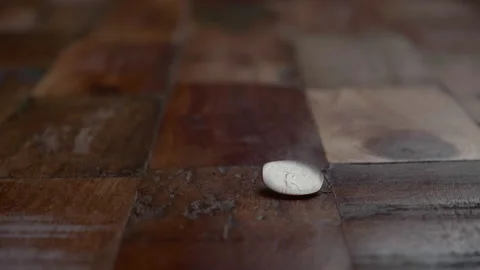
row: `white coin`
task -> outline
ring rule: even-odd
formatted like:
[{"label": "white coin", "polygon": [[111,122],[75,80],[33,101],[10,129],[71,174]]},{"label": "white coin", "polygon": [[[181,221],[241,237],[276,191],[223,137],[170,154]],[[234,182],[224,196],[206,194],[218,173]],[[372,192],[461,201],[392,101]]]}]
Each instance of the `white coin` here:
[{"label": "white coin", "polygon": [[285,161],[277,161],[266,163],[263,167],[262,171],[264,183],[271,189],[279,193],[291,195],[305,195],[315,193],[320,190],[324,181],[324,176],[320,171],[306,164],[295,161],[283,160]]}]

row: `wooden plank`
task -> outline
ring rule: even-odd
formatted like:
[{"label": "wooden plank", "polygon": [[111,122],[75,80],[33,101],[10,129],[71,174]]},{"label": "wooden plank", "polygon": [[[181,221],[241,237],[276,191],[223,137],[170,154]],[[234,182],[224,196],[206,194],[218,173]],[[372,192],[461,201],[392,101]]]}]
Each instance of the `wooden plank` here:
[{"label": "wooden plank", "polygon": [[90,33],[92,38],[99,40],[122,41],[155,42],[169,42],[174,41],[177,31],[183,31],[182,25],[186,19],[186,14],[187,10],[185,1],[169,0],[144,0],[134,1],[123,0],[115,2],[107,12],[104,19]]},{"label": "wooden plank", "polygon": [[159,112],[159,102],[155,100],[108,98],[80,99],[73,99],[36,100],[21,112],[11,117],[0,126],[0,156],[2,161],[0,167],[0,175],[4,177],[44,177],[93,176],[110,175],[114,176],[133,175],[142,171],[152,142],[153,133]]},{"label": "wooden plank", "polygon": [[269,161],[283,159],[295,159],[315,164],[322,168],[326,165],[322,146],[313,120],[307,106],[304,92],[296,89],[281,89],[271,86],[224,84],[208,84],[202,85],[187,84],[178,86],[167,106],[165,115],[162,121],[157,141],[154,147],[150,167],[156,169],[178,168],[204,166],[253,165],[260,165]]},{"label": "wooden plank", "polygon": [[376,13],[374,8],[379,4],[373,1],[344,1],[326,0],[322,1],[312,0],[298,0],[296,1],[269,1],[269,5],[271,9],[276,15],[278,22],[278,27],[281,32],[292,38],[307,34],[334,33],[350,33],[358,31],[366,31],[377,28],[382,22],[380,21],[381,17]]},{"label": "wooden plank", "polygon": [[480,265],[479,248],[480,232],[480,219],[456,219],[428,220],[388,220],[371,219],[346,222],[343,226],[352,257],[356,268],[361,269],[476,269]]},{"label": "wooden plank", "polygon": [[0,35],[0,58],[0,68],[46,68],[51,64],[57,55],[68,43],[68,38],[50,34],[37,34],[31,33],[25,34],[5,33]]},{"label": "wooden plank", "polygon": [[313,115],[316,120],[328,160],[334,163],[369,163],[429,161],[464,160],[478,159],[480,155],[479,141],[480,131],[476,125],[453,99],[433,85],[429,87],[377,89],[343,89],[336,91],[309,91],[308,94]]},{"label": "wooden plank", "polygon": [[43,6],[41,17],[42,19],[38,26],[38,31],[76,37],[85,34],[101,16],[103,14],[106,4],[98,1],[94,2],[90,1],[82,1],[78,2],[72,1],[64,1],[59,3],[50,1]]},{"label": "wooden plank", "polygon": [[356,268],[361,269],[461,269],[478,267],[480,263],[479,250],[480,202],[478,196],[480,189],[478,178],[480,171],[480,162],[448,162],[360,165],[333,165],[330,178],[333,183],[338,207],[343,220],[343,228]]},{"label": "wooden plank", "polygon": [[408,41],[397,35],[385,33],[379,34],[339,35],[309,35],[298,39],[295,44],[300,69],[307,88],[337,88],[358,86],[371,87],[398,85],[398,86],[411,85],[428,82],[432,79],[427,67],[420,55]]},{"label": "wooden plank", "polygon": [[33,30],[36,26],[37,21],[38,23],[38,11],[35,7],[27,6],[21,6],[15,5],[13,6],[0,7],[0,32],[5,33],[24,33]]},{"label": "wooden plank", "polygon": [[116,269],[294,269],[349,269],[349,258],[341,234],[338,229],[339,219],[333,196],[329,193],[300,198],[286,198],[267,192],[261,180],[261,167],[209,167],[190,170],[164,171],[154,173],[144,180],[139,189],[139,193],[128,228],[117,258]]},{"label": "wooden plank", "polygon": [[73,44],[63,52],[56,61],[48,74],[33,91],[35,96],[96,95],[161,93],[165,91],[167,82],[170,74],[169,70],[173,59],[173,47],[167,44],[157,43],[146,44],[134,42],[102,42],[86,39]]},{"label": "wooden plank", "polygon": [[240,35],[225,33],[216,29],[207,29],[196,32],[186,46],[185,56],[181,63],[179,81],[186,83],[236,83],[265,84],[291,87],[300,84],[292,47],[284,39],[277,37],[268,28],[258,29]]},{"label": "wooden plank", "polygon": [[409,0],[387,0],[385,1],[378,1],[377,6],[384,20],[397,23],[406,24],[412,24],[421,22],[428,23],[433,23],[438,27],[450,25],[461,26],[465,26],[478,23],[479,22],[476,10],[472,6],[468,1],[442,0],[425,0],[421,1]]},{"label": "wooden plank", "polygon": [[480,123],[480,90],[478,86],[480,83],[480,54],[457,54],[431,53],[425,56],[433,71],[461,105],[477,123]]},{"label": "wooden plank", "polygon": [[5,269],[109,269],[112,265],[128,215],[135,197],[135,189],[137,182],[133,179],[104,179],[52,179],[0,180],[0,268]]},{"label": "wooden plank", "polygon": [[43,71],[38,69],[21,69],[19,70],[4,70],[0,71],[0,123],[7,119],[11,115],[24,109],[30,101],[31,90],[40,79],[43,74]]},{"label": "wooden plank", "polygon": [[478,178],[480,171],[480,161],[463,162],[407,163],[391,164],[341,164],[332,166],[330,178],[333,184],[338,206],[343,219],[356,219],[374,217],[388,217],[395,216],[408,218],[412,217],[426,219],[434,217],[444,217],[453,218],[459,216],[480,217],[478,192],[480,192],[480,185]]},{"label": "wooden plank", "polygon": [[180,65],[180,72],[179,81],[186,83],[260,83],[272,85],[292,86],[300,84],[299,80],[292,45],[276,30],[274,14],[263,1],[258,2],[232,1],[223,2],[201,1],[194,1],[192,7],[191,36],[187,42],[184,56]]}]

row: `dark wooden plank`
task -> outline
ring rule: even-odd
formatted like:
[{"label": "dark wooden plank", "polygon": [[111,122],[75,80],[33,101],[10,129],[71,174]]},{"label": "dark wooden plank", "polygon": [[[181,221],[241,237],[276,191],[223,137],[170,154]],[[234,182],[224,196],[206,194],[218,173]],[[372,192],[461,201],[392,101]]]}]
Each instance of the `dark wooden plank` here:
[{"label": "dark wooden plank", "polygon": [[335,188],[335,192],[340,211],[344,219],[374,216],[389,216],[398,215],[404,217],[416,217],[423,218],[460,215],[477,216],[477,209],[480,204],[478,193],[480,189],[480,183],[477,178],[480,173],[480,161],[460,161],[458,162],[406,163],[394,164],[361,164],[333,165],[331,172],[331,180]]},{"label": "dark wooden plank", "polygon": [[41,13],[41,21],[37,24],[38,31],[49,33],[55,33],[59,35],[63,35],[75,37],[85,34],[103,14],[106,5],[105,1],[49,1],[43,5]]},{"label": "dark wooden plank", "polygon": [[0,123],[13,114],[23,110],[28,105],[32,89],[39,80],[43,74],[43,71],[39,69],[21,69],[17,70],[0,70]]},{"label": "dark wooden plank", "polygon": [[343,227],[352,258],[356,268],[361,269],[477,269],[480,265],[480,245],[480,219],[462,219],[458,218],[435,220],[394,220],[390,219],[384,220],[376,218],[374,219],[358,220],[346,222]]},{"label": "dark wooden plank", "polygon": [[122,0],[114,2],[105,15],[104,19],[92,30],[91,37],[98,40],[125,41],[154,42],[166,42],[175,41],[177,31],[183,31],[182,25],[185,21],[187,12],[186,1],[180,0],[164,0],[160,1],[152,0],[141,0],[137,1]]},{"label": "dark wooden plank", "polygon": [[308,35],[297,40],[295,46],[300,69],[307,88],[337,88],[357,86],[375,87],[397,85],[401,86],[421,84],[431,82],[433,78],[421,56],[409,42],[401,36],[390,33],[371,33],[369,34],[347,35]]},{"label": "dark wooden plank", "polygon": [[174,51],[173,47],[167,44],[157,43],[119,42],[99,41],[85,39],[73,44],[63,51],[49,72],[33,91],[35,96],[95,95],[161,93],[165,91]]},{"label": "dark wooden plank", "polygon": [[445,93],[436,85],[421,87],[383,88],[379,89],[359,88],[339,89],[335,91],[308,91],[311,109],[316,120],[328,160],[334,163],[374,163],[430,161],[469,160],[480,159],[480,129],[456,102],[452,97]]},{"label": "dark wooden plank", "polygon": [[159,112],[159,102],[155,100],[108,98],[97,98],[95,99],[74,99],[36,100],[21,112],[11,117],[0,126],[0,156],[2,161],[0,167],[0,175],[15,177],[27,176],[32,177],[63,177],[67,176],[132,175],[142,171],[152,142],[153,133]]},{"label": "dark wooden plank", "polygon": [[33,30],[36,26],[37,21],[38,23],[39,12],[38,8],[30,6],[14,5],[6,6],[0,7],[0,33],[24,33]]},{"label": "dark wooden plank", "polygon": [[316,196],[289,198],[275,195],[266,190],[261,179],[261,167],[209,167],[190,170],[166,171],[159,171],[146,178],[140,186],[137,201],[119,252],[116,265],[117,269],[291,269],[349,269],[349,258],[338,227],[339,219],[332,193],[322,193]]},{"label": "dark wooden plank", "polygon": [[480,171],[480,161],[470,162],[450,162],[354,165],[334,165],[331,171],[331,178],[339,210],[343,220],[343,228],[354,263],[360,269],[462,269],[480,265],[479,253],[480,249],[480,213],[478,193],[480,189],[478,178]]},{"label": "dark wooden plank", "polygon": [[135,197],[135,189],[137,182],[133,179],[104,179],[54,179],[0,180],[0,268],[5,269],[109,269],[112,265],[122,233]]},{"label": "dark wooden plank", "polygon": [[295,86],[300,84],[292,46],[289,41],[277,31],[275,14],[267,5],[265,1],[194,1],[191,8],[192,18],[190,22],[191,36],[186,43],[185,54],[180,65],[180,73],[178,81],[188,83],[262,83],[272,85]]},{"label": "dark wooden plank", "polygon": [[317,130],[306,103],[304,92],[296,89],[284,89],[276,87],[252,85],[218,84],[196,85],[179,85],[169,102],[152,155],[150,167],[155,169],[178,168],[204,166],[247,165],[259,165],[269,161],[283,159],[295,159],[315,164],[322,168],[326,165],[322,147]]},{"label": "dark wooden plank", "polygon": [[10,33],[0,34],[0,68],[46,68],[51,64],[59,52],[69,43],[67,38],[52,34],[42,34],[30,33],[26,34]]}]

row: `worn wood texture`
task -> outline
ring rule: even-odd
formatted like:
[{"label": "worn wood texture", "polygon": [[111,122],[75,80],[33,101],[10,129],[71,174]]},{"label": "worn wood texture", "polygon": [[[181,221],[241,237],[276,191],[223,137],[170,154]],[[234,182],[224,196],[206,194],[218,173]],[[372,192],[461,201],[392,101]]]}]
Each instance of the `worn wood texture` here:
[{"label": "worn wood texture", "polygon": [[41,77],[44,71],[37,69],[23,69],[17,70],[13,70],[6,70],[0,71],[0,123],[16,112],[23,110],[28,103],[31,94],[31,90]]},{"label": "worn wood texture", "polygon": [[457,54],[431,53],[425,56],[433,71],[440,81],[447,87],[449,91],[477,123],[480,123],[480,89],[478,86],[480,83],[480,54]]},{"label": "worn wood texture", "polygon": [[339,210],[343,220],[343,227],[354,263],[358,269],[463,269],[480,265],[478,254],[480,250],[479,239],[480,214],[478,194],[480,187],[478,179],[480,168],[478,160],[470,162],[443,162],[365,165],[337,165],[332,168],[330,178],[333,184]]},{"label": "worn wood texture", "polygon": [[100,17],[103,13],[105,8],[105,3],[99,3],[88,1],[67,1],[56,3],[51,1],[44,4],[40,14],[42,21],[38,25],[38,31],[45,32],[51,32],[68,36],[77,37],[86,33]]},{"label": "worn wood texture", "polygon": [[282,159],[295,159],[315,164],[323,168],[326,164],[321,143],[313,120],[307,106],[304,92],[297,89],[284,89],[271,86],[224,84],[189,85],[179,85],[170,100],[160,127],[158,138],[153,150],[150,167],[154,169],[179,168],[204,166],[249,165],[261,165],[266,162]]},{"label": "worn wood texture", "polygon": [[160,1],[152,0],[143,0],[135,1],[121,0],[113,3],[106,13],[103,20],[91,31],[90,35],[95,39],[100,40],[123,41],[154,42],[166,42],[175,41],[177,30],[183,30],[182,25],[186,19],[186,1],[180,0],[164,0]]},{"label": "worn wood texture", "polygon": [[38,10],[33,7],[23,6],[7,6],[3,7],[0,7],[0,33],[24,33],[33,30],[37,25],[39,13]]},{"label": "worn wood texture", "polygon": [[180,74],[178,80],[185,83],[241,83],[277,85],[290,87],[300,84],[292,46],[288,42],[277,35],[268,27],[258,27],[246,32],[232,34],[215,28],[198,30],[193,35],[186,45],[185,54],[180,65]]},{"label": "worn wood texture", "polygon": [[357,163],[402,162],[452,160],[471,160],[480,158],[480,149],[479,145],[480,130],[472,120],[452,98],[434,86],[429,87],[378,89],[344,89],[336,91],[309,91],[308,94],[313,115],[316,120],[328,160],[334,163]]},{"label": "worn wood texture", "polygon": [[266,190],[261,180],[261,167],[211,167],[198,169],[156,172],[144,180],[139,188],[139,193],[126,234],[120,248],[116,269],[266,269],[350,269],[350,261],[341,234],[338,229],[339,219],[332,193],[322,193],[312,197],[282,198]]},{"label": "worn wood texture", "polygon": [[0,180],[0,268],[5,269],[110,269],[114,261],[118,244],[135,196],[135,189],[137,182],[133,179],[107,179],[50,179]]},{"label": "worn wood texture", "polygon": [[0,126],[0,161],[0,176],[7,177],[44,177],[91,176],[112,175],[116,176],[137,174],[142,171],[152,142],[153,133],[159,112],[159,103],[155,100],[132,100],[112,98],[78,99],[34,100],[21,111],[11,117]]},{"label": "worn wood texture", "polygon": [[24,34],[14,33],[0,33],[0,68],[47,68],[53,61],[62,48],[68,44],[68,39],[64,37],[53,34],[33,33]]},{"label": "worn wood texture", "polygon": [[343,226],[350,251],[356,268],[363,269],[468,269],[476,269],[480,265],[479,260],[480,220],[458,217],[452,219],[430,220],[407,220],[401,219],[397,220],[376,218],[365,220],[358,220],[346,222]]},{"label": "worn wood texture", "polygon": [[407,40],[398,35],[387,33],[373,33],[369,34],[347,35],[308,35],[295,41],[295,47],[300,69],[307,88],[336,88],[358,86],[375,87],[389,85],[412,85],[430,82],[432,77],[421,56]]},{"label": "worn wood texture", "polygon": [[37,86],[34,90],[34,95],[38,97],[49,96],[84,95],[140,94],[154,93],[158,94],[165,91],[173,54],[173,47],[167,44],[157,43],[119,42],[101,42],[89,39],[76,42],[64,50],[59,56],[48,73]]},{"label": "worn wood texture", "polygon": [[460,1],[450,0],[428,1],[419,1],[409,0],[405,1],[397,0],[378,1],[374,7],[384,23],[389,28],[403,34],[408,37],[419,47],[423,49],[432,51],[455,52],[470,52],[477,51],[480,43],[479,25],[480,19],[478,16],[478,11],[475,7],[475,1]]},{"label": "worn wood texture", "polygon": [[383,217],[395,216],[408,218],[413,217],[425,219],[444,216],[452,218],[456,216],[478,217],[479,211],[477,211],[480,200],[477,195],[480,189],[480,183],[477,178],[480,173],[480,161],[464,162],[407,163],[395,164],[344,164],[334,165],[330,172],[339,209],[343,219],[358,219],[378,216]]}]

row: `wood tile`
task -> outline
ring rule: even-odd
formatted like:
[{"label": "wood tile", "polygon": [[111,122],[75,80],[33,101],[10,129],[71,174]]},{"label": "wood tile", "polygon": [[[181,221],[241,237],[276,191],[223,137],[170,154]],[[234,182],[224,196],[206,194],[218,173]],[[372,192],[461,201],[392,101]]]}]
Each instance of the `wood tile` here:
[{"label": "wood tile", "polygon": [[119,241],[135,196],[135,189],[137,182],[132,179],[107,179],[56,179],[0,180],[0,268],[5,269],[109,269],[112,265]]},{"label": "wood tile", "polygon": [[461,105],[477,123],[480,123],[480,89],[478,86],[480,83],[480,54],[473,55],[471,54],[450,54],[434,53],[428,55],[426,58],[433,71]]},{"label": "wood tile", "polygon": [[88,29],[97,21],[104,10],[104,4],[98,3],[88,3],[83,2],[77,3],[71,3],[71,1],[66,3],[52,3],[44,6],[42,14],[42,21],[39,26],[39,31],[51,33],[52,32],[61,35],[71,36],[74,37],[85,34]]},{"label": "wood tile", "polygon": [[375,220],[363,220],[347,222],[344,226],[347,241],[356,267],[360,269],[466,269],[462,267],[454,268],[460,266],[478,266],[478,257],[480,236],[478,232],[480,224],[480,219],[419,220]]},{"label": "wood tile", "polygon": [[180,65],[180,72],[179,81],[190,83],[254,83],[285,86],[295,86],[300,84],[292,46],[267,27],[258,27],[247,32],[235,33],[229,33],[214,28],[198,29],[186,45],[185,54]]},{"label": "wood tile", "polygon": [[151,145],[154,128],[159,112],[159,105],[157,100],[144,100],[107,98],[81,99],[74,99],[36,100],[21,112],[13,116],[0,126],[0,158],[2,162],[0,166],[0,177],[48,177],[91,176],[110,175],[117,176],[138,174],[143,168]]},{"label": "wood tile", "polygon": [[29,102],[31,91],[34,86],[43,74],[42,70],[32,69],[25,69],[21,70],[4,70],[0,71],[0,123],[16,112],[22,111]]},{"label": "wood tile", "polygon": [[471,162],[448,162],[360,165],[341,165],[333,166],[330,179],[333,183],[337,204],[343,219],[343,228],[356,268],[361,269],[461,269],[477,262],[480,216],[479,200],[477,195],[480,190],[478,179],[480,168],[478,160]]},{"label": "wood tile", "polygon": [[468,1],[442,0],[426,0],[421,1],[409,0],[386,0],[382,1],[377,1],[377,5],[384,20],[405,24],[412,24],[421,22],[428,23],[435,23],[437,26],[454,25],[458,26],[478,23],[478,13],[471,5]]},{"label": "wood tile", "polygon": [[30,31],[34,29],[36,25],[38,18],[38,11],[34,8],[30,7],[14,6],[4,7],[0,8],[0,32],[5,33],[22,33]]},{"label": "wood tile", "polygon": [[267,269],[349,269],[349,258],[337,225],[339,221],[334,199],[331,193],[322,193],[316,196],[291,199],[276,196],[265,190],[261,178],[261,167],[209,167],[200,169],[156,172],[141,184],[131,220],[119,252],[116,265],[116,269]]},{"label": "wood tile", "polygon": [[[347,1],[325,0],[320,1],[314,0],[298,0],[296,1],[268,1],[271,9],[276,14],[277,25],[282,32],[293,38],[306,34],[335,33],[352,33],[360,30],[363,31],[377,28],[381,23],[379,13],[370,7],[372,1],[359,0],[355,1]],[[379,5],[374,2],[374,6]]]},{"label": "wood tile", "polygon": [[480,190],[480,184],[477,179],[480,172],[480,161],[464,161],[458,162],[407,163],[391,164],[361,164],[333,165],[330,179],[333,183],[338,207],[344,220],[377,217],[419,218],[424,219],[438,218],[473,217],[480,217],[480,200],[477,195]]},{"label": "wood tile", "polygon": [[194,28],[214,28],[229,33],[240,33],[250,31],[259,26],[270,23],[275,20],[274,14],[265,3],[268,1],[240,1],[234,0],[232,1],[192,1],[191,6],[191,22],[194,26]]},{"label": "wood tile", "polygon": [[67,45],[68,41],[66,38],[49,34],[32,34],[0,34],[0,68],[45,68],[49,66],[59,52]]},{"label": "wood tile", "polygon": [[295,159],[311,163],[322,167],[326,165],[320,140],[313,120],[307,106],[304,92],[297,89],[280,89],[276,87],[252,85],[225,84],[219,85],[192,85],[179,85],[166,108],[166,113],[162,121],[158,138],[153,151],[150,167],[156,169],[195,167],[199,166],[242,165],[261,165],[265,162],[282,159]]},{"label": "wood tile", "polygon": [[480,155],[479,145],[480,131],[475,124],[454,100],[435,86],[429,87],[378,89],[344,89],[336,91],[317,91],[313,90],[308,92],[311,108],[319,130],[328,160],[334,163],[369,163],[452,160],[465,160],[478,159]]},{"label": "wood tile", "polygon": [[172,42],[177,30],[182,30],[180,26],[186,14],[186,10],[185,1],[169,0],[155,1],[157,0],[144,0],[134,1],[122,0],[115,3],[107,13],[104,20],[96,27],[92,30],[91,36],[98,40],[125,41],[131,40],[145,42]]},{"label": "wood tile", "polygon": [[312,35],[299,39],[295,46],[301,72],[307,88],[335,88],[340,87],[363,86],[409,85],[427,82],[432,79],[427,67],[421,56],[408,41],[399,36],[392,34],[364,34],[360,35]]},{"label": "wood tile", "polygon": [[86,39],[73,44],[63,52],[55,62],[49,73],[34,90],[35,96],[46,96],[85,95],[133,94],[148,93],[160,93],[165,92],[174,50],[171,45],[153,43],[147,44],[132,42],[102,42]]}]

